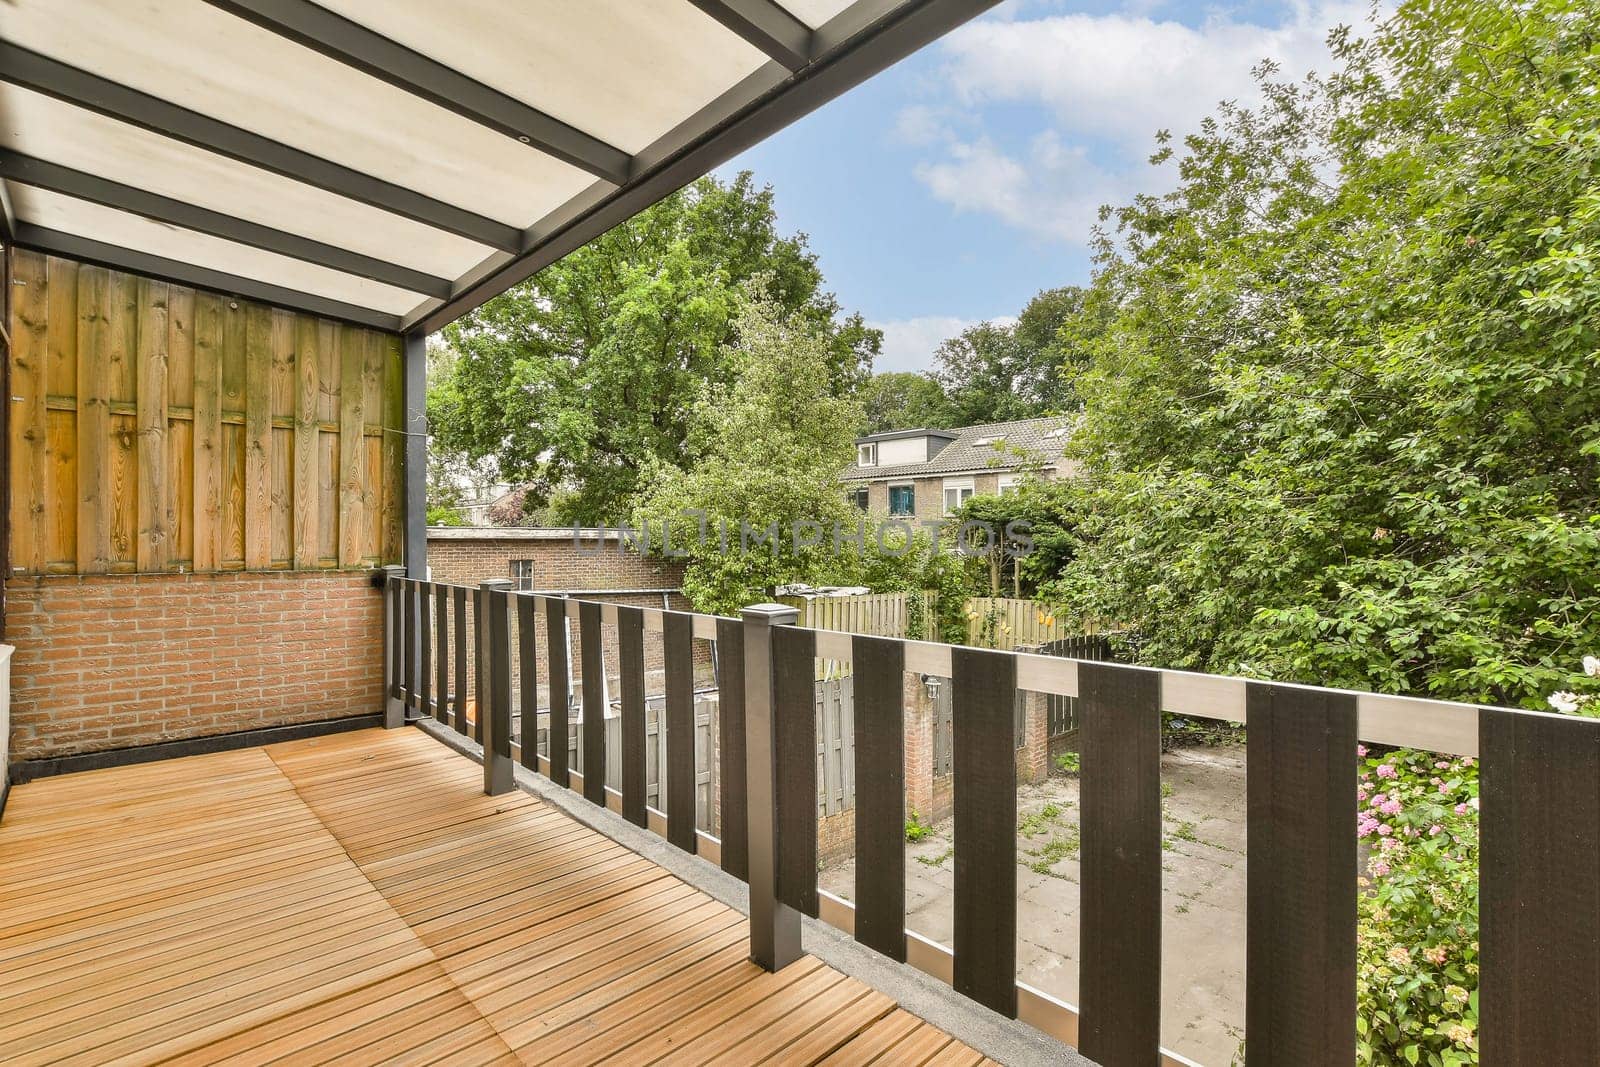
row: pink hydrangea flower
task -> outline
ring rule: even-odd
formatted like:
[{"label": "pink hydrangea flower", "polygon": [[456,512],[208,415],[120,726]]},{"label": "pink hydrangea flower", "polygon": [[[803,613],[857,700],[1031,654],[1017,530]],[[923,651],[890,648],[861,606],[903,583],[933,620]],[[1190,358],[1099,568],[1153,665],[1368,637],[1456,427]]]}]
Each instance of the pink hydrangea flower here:
[{"label": "pink hydrangea flower", "polygon": [[1381,836],[1390,836],[1393,832],[1392,827],[1388,824],[1380,824],[1377,828],[1377,833]]},{"label": "pink hydrangea flower", "polygon": [[1386,763],[1376,767],[1376,772],[1379,777],[1393,779],[1398,777],[1398,770],[1391,764]]},{"label": "pink hydrangea flower", "polygon": [[1442,965],[1445,961],[1448,955],[1447,949],[1443,946],[1431,946],[1423,950],[1424,957],[1430,962],[1436,965]]},{"label": "pink hydrangea flower", "polygon": [[1430,836],[1437,836],[1444,832],[1441,824],[1433,824],[1429,829]]},{"label": "pink hydrangea flower", "polygon": [[1367,756],[1369,751],[1366,746],[1358,744],[1357,751],[1358,758],[1363,758]]},{"label": "pink hydrangea flower", "polygon": [[1402,807],[1400,803],[1396,800],[1391,799],[1382,805],[1380,809],[1385,815],[1397,815],[1401,813]]},{"label": "pink hydrangea flower", "polygon": [[1445,770],[1449,768],[1449,763],[1446,761],[1437,761],[1434,765],[1437,770]]},{"label": "pink hydrangea flower", "polygon": [[1470,809],[1467,804],[1463,803],[1455,805],[1454,812],[1458,815],[1466,815]]},{"label": "pink hydrangea flower", "polygon": [[1441,782],[1438,785],[1438,792],[1442,795],[1446,795],[1449,793],[1448,784]]},{"label": "pink hydrangea flower", "polygon": [[1370,802],[1372,807],[1379,807],[1388,800],[1387,793],[1378,793],[1373,796]]}]

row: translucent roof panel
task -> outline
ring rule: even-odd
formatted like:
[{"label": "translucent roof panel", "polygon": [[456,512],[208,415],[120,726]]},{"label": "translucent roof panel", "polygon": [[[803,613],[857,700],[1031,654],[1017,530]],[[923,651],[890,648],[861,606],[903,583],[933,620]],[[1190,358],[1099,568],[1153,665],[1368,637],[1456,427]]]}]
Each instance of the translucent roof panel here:
[{"label": "translucent roof panel", "polygon": [[531,0],[511,6],[497,0],[452,0],[450,20],[441,25],[437,0],[391,0],[375,5],[366,0],[324,0],[323,5],[630,153],[641,150],[767,62],[767,56],[733,34],[685,0],[582,0]]},{"label": "translucent roof panel", "polygon": [[0,238],[8,243],[410,334],[435,331],[996,3],[992,0],[289,0],[0,0]]},{"label": "translucent roof panel", "polygon": [[14,183],[10,188],[17,211],[38,226],[82,237],[92,237],[148,254],[242,277],[269,281],[284,288],[402,316],[419,302],[416,294],[246,246],[162,224],[132,214]]},{"label": "translucent roof panel", "polygon": [[[592,175],[197,0],[147,0],[134,6],[123,0],[8,0],[0,8],[0,32],[17,44],[184,107],[519,228],[532,223],[591,183]],[[137,18],[117,17],[134,10]]]}]

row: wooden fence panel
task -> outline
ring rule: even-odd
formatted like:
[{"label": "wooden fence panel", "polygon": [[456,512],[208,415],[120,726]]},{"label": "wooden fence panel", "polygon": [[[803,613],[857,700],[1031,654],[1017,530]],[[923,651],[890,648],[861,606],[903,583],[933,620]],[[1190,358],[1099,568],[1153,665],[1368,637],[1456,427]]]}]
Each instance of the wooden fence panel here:
[{"label": "wooden fence panel", "polygon": [[[26,574],[362,567],[399,560],[403,508],[403,359],[399,337],[18,249],[13,314],[11,463],[13,567]],[[340,354],[354,355],[353,390],[344,390]]]}]

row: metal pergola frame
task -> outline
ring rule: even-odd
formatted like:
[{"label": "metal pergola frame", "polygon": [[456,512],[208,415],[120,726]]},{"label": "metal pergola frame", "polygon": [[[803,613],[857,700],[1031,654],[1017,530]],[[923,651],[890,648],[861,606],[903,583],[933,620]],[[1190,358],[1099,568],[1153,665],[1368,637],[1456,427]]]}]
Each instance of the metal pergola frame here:
[{"label": "metal pergola frame", "polygon": [[[426,337],[794,121],[984,11],[999,0],[857,0],[814,29],[776,0],[684,0],[767,58],[759,67],[640,150],[628,152],[310,0],[205,0],[215,9],[591,175],[594,181],[524,229],[200,112],[18,44],[0,39],[0,81],[489,249],[491,254],[452,278],[273,226],[18,151],[0,148],[0,235],[8,254],[13,246],[124,270],[404,335],[407,448],[405,556],[412,577],[425,575],[424,486],[426,423],[424,412]],[[257,275],[246,276],[18,217],[7,182],[189,232],[415,295],[420,301],[405,314],[304,291]]]},{"label": "metal pergola frame", "polygon": [[632,155],[307,0],[207,0],[212,6],[595,175],[595,183],[522,230],[178,105],[9,42],[0,41],[0,80],[495,249],[458,278],[441,277],[12,151],[0,151],[0,177],[417,293],[424,298],[410,313],[396,315],[19,221],[8,199],[0,201],[0,221],[14,244],[401,333],[436,331],[744,150],[997,3],[993,0],[860,0],[814,31],[773,0],[687,0],[770,57],[769,62],[653,143]]}]

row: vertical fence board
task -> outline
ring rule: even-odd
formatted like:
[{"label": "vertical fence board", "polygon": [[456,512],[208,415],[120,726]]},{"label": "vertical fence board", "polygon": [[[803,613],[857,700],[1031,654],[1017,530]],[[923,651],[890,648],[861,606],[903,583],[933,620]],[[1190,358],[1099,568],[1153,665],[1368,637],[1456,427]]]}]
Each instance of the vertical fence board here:
[{"label": "vertical fence board", "polygon": [[223,488],[221,424],[221,354],[224,333],[222,298],[214,294],[201,292],[195,296],[195,370],[193,447],[194,459],[193,527],[194,531],[193,568],[198,571],[215,571],[221,564],[222,508]]},{"label": "vertical fence board", "polygon": [[569,787],[568,729],[570,705],[566,602],[559,598],[547,598],[546,603],[546,629],[549,670],[547,686],[550,707],[548,719],[548,757],[550,778],[564,788]]},{"label": "vertical fence board", "polygon": [[169,545],[168,567],[193,565],[193,500],[195,481],[192,463],[193,447],[195,375],[195,347],[194,324],[196,294],[194,290],[179,286],[170,286],[168,307],[169,329],[168,352],[168,417],[166,449],[167,490],[165,494],[166,526]]},{"label": "vertical fence board", "polygon": [[859,942],[898,961],[905,962],[905,880],[904,645],[896,640],[858,635],[852,639],[854,692],[853,735],[855,772],[856,911],[855,936]]},{"label": "vertical fence board", "polygon": [[272,490],[270,392],[272,313],[268,307],[252,304],[245,307],[244,394],[245,416],[244,447],[245,510],[244,515],[244,566],[251,570],[266,569],[271,563],[271,541],[270,518]]},{"label": "vertical fence board", "polygon": [[78,275],[80,284],[76,374],[78,385],[77,447],[78,466],[77,563],[79,573],[107,573],[111,562],[111,516],[109,474],[108,470],[111,428],[108,371],[104,355],[111,345],[110,326],[112,299],[109,273],[101,267],[83,267]]},{"label": "vertical fence board", "polygon": [[604,680],[600,603],[591,601],[580,603],[580,643],[582,694],[582,712],[584,796],[590,803],[605,806],[605,760],[606,754]]},{"label": "vertical fence board", "polygon": [[1248,683],[1247,799],[1248,833],[1246,1049],[1250,1062],[1347,1065],[1355,1061],[1357,856],[1355,798],[1356,698],[1352,695]]},{"label": "vertical fence board", "polygon": [[[72,410],[46,412],[46,449],[48,469],[43,485],[46,491],[45,524],[46,537],[42,565],[46,569],[76,570],[77,553],[77,506],[78,497],[77,412],[75,403]],[[44,269],[48,284],[45,392],[65,397],[77,397],[79,264],[49,256]],[[16,249],[14,253],[14,265],[34,256]]]},{"label": "vertical fence board", "polygon": [[718,713],[720,759],[721,868],[741,880],[748,880],[748,814],[746,790],[746,741],[743,625],[739,620],[718,618],[716,630],[719,704]]},{"label": "vertical fence board", "polygon": [[450,634],[449,623],[449,587],[437,583],[434,587],[435,601],[436,657],[436,690],[435,717],[438,722],[448,725],[450,712],[449,689]]},{"label": "vertical fence board", "polygon": [[320,390],[319,379],[320,362],[319,351],[320,324],[317,320],[302,316],[295,321],[293,433],[294,463],[293,478],[293,563],[296,568],[310,569],[319,566],[321,538],[320,534],[319,423]]},{"label": "vertical fence board", "polygon": [[681,612],[665,612],[664,616],[663,637],[665,668],[667,773],[667,802],[668,840],[679,848],[691,853],[695,851],[695,778],[692,616]]},{"label": "vertical fence board", "polygon": [[619,783],[622,796],[622,815],[638,826],[648,826],[646,807],[645,673],[643,611],[638,607],[619,606],[617,610],[620,671],[620,709],[621,773]]},{"label": "vertical fence board", "polygon": [[245,405],[246,313],[236,301],[227,300],[223,314],[223,342],[221,350],[222,412],[222,458],[223,484],[221,564],[223,568],[244,566],[245,550],[246,481],[245,472]]},{"label": "vertical fence board", "polygon": [[10,484],[10,566],[41,572],[48,562],[46,522],[47,478],[46,450],[48,433],[47,394],[49,315],[52,303],[46,264],[40,257],[15,256],[12,292],[11,397],[1,398],[10,405],[9,446],[14,475]]},{"label": "vertical fence board", "polygon": [[1085,663],[1079,665],[1081,765],[1080,1051],[1108,1067],[1155,1063],[1160,1037],[1161,867],[1160,756],[1160,673],[1119,666]]},{"label": "vertical fence board", "polygon": [[817,916],[817,720],[815,708],[815,632],[788,626],[776,626],[772,628],[771,657],[774,685],[773,728],[779,773],[775,786],[778,828],[778,899],[789,907],[813,917]]},{"label": "vertical fence board", "polygon": [[1600,1046],[1600,732],[1593,723],[1542,714],[1515,714],[1484,709],[1480,714],[1481,788],[1480,907],[1481,977],[1479,991],[1480,1052],[1484,1063],[1592,1063]]},{"label": "vertical fence board", "polygon": [[171,287],[165,283],[139,279],[136,413],[138,481],[136,561],[139,571],[164,571],[172,554],[167,527],[168,495],[166,444],[168,421],[169,306]]},{"label": "vertical fence board", "polygon": [[953,756],[955,893],[953,986],[957,991],[1008,1017],[1016,1016],[1016,792],[1014,696],[1016,689],[1016,665],[1013,656],[958,646],[952,649]]},{"label": "vertical fence board", "polygon": [[339,436],[339,562],[341,566],[355,566],[362,560],[365,538],[365,522],[362,489],[365,478],[365,450],[364,439],[365,413],[362,383],[365,363],[365,346],[361,330],[343,324],[338,329],[341,374]]},{"label": "vertical fence board", "polygon": [[466,605],[467,589],[458,586],[453,589],[454,603],[454,648],[455,730],[463,736],[469,732],[466,707],[469,687],[469,676],[467,668],[467,614]]},{"label": "vertical fence board", "polygon": [[110,569],[120,572],[137,570],[137,545],[139,529],[139,470],[136,417],[140,279],[130,274],[111,272],[111,322],[107,325],[111,343],[97,357],[105,362],[109,388],[111,438],[106,482],[109,491],[111,555]]},{"label": "vertical fence board", "polygon": [[534,597],[519,594],[516,598],[518,629],[518,655],[520,674],[518,681],[519,707],[520,762],[526,769],[537,770],[538,729],[537,722],[537,671],[536,614]]}]

